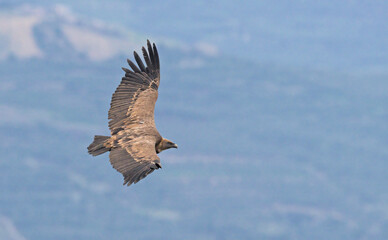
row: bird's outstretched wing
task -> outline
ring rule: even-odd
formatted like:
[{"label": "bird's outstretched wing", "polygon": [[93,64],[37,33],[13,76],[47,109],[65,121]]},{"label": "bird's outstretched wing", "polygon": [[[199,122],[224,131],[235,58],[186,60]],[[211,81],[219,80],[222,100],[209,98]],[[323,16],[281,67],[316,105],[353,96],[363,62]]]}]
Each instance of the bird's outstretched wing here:
[{"label": "bird's outstretched wing", "polygon": [[127,147],[123,148],[113,148],[110,153],[110,162],[115,169],[119,172],[123,174],[124,178],[124,184],[131,185],[132,183],[136,183],[151,173],[156,169],[161,168],[160,160],[155,151],[155,139],[152,138],[152,136],[145,136],[128,142]]},{"label": "bird's outstretched wing", "polygon": [[124,175],[124,183],[129,185],[137,182],[156,169],[160,167],[160,160],[156,153],[155,144],[162,139],[155,126],[154,119],[154,110],[158,95],[158,90],[160,79],[160,67],[158,53],[155,44],[151,45],[147,39],[147,44],[148,52],[143,46],[142,51],[146,66],[143,63],[138,54],[134,51],[134,56],[138,66],[128,59],[128,63],[132,69],[123,68],[125,75],[112,97],[111,103],[111,107],[108,113],[109,122],[112,138],[116,140],[110,154],[110,161],[113,167]]},{"label": "bird's outstretched wing", "polygon": [[133,124],[154,123],[154,109],[158,94],[158,90],[160,79],[160,70],[159,57],[155,43],[152,47],[150,43],[147,39],[148,52],[143,46],[142,51],[147,66],[144,65],[138,54],[134,52],[135,59],[139,67],[136,66],[133,62],[128,59],[128,63],[133,71],[126,68],[123,68],[125,75],[112,97],[111,103],[111,107],[108,113],[109,122],[109,126],[112,135],[125,128]]}]

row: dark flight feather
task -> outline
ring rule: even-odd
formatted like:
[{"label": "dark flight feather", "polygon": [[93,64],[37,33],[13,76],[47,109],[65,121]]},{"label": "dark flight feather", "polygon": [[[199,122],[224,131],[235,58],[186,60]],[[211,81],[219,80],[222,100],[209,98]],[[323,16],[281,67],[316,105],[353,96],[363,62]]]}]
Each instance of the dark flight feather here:
[{"label": "dark flight feather", "polygon": [[153,44],[154,59],[155,63],[156,70],[159,71],[160,67],[159,58],[158,52],[155,44]]},{"label": "dark flight feather", "polygon": [[127,61],[130,66],[133,70],[134,72],[139,73],[141,72],[137,66],[131,61],[128,59],[127,60]]},{"label": "dark flight feather", "polygon": [[149,56],[150,59],[152,63],[152,67],[155,68],[156,66],[156,65],[154,57],[153,50],[151,44],[149,40],[147,40],[147,45]]},{"label": "dark flight feather", "polygon": [[146,72],[145,66],[144,65],[141,59],[137,53],[138,52],[134,51],[134,56],[137,63],[140,68],[141,72]]}]

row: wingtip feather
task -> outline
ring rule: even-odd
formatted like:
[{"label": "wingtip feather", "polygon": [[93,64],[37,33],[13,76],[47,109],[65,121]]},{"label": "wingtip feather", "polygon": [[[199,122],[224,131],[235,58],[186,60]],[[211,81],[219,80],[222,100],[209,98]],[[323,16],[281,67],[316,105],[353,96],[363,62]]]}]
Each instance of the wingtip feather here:
[{"label": "wingtip feather", "polygon": [[132,71],[124,67],[122,67],[122,70],[127,73],[131,73]]},{"label": "wingtip feather", "polygon": [[134,51],[134,56],[136,61],[142,72],[146,72],[145,66],[144,65],[140,57],[137,53],[138,52]]},{"label": "wingtip feather", "polygon": [[134,72],[138,73],[142,72],[140,70],[131,60],[127,59],[127,61],[129,65],[132,69]]}]

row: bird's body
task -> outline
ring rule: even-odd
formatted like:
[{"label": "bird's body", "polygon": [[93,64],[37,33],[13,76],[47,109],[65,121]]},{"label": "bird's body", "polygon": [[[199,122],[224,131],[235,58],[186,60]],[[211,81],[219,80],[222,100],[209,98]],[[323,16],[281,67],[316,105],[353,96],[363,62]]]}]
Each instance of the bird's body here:
[{"label": "bird's body", "polygon": [[111,103],[111,107],[108,113],[109,123],[109,127],[111,131],[111,137],[105,136],[95,136],[93,143],[88,148],[88,152],[94,156],[110,151],[110,161],[113,167],[124,176],[124,185],[129,184],[136,183],[152,172],[156,169],[161,168],[160,160],[157,154],[166,149],[171,148],[177,148],[176,144],[162,137],[156,129],[154,118],[154,112],[155,106],[158,96],[158,89],[160,81],[160,67],[158,53],[155,44],[151,45],[147,40],[148,52],[143,46],[142,51],[147,66],[145,66],[136,52],[134,52],[135,59],[139,67],[138,67],[128,59],[128,63],[131,67],[133,71],[123,68],[125,75],[112,97]]}]

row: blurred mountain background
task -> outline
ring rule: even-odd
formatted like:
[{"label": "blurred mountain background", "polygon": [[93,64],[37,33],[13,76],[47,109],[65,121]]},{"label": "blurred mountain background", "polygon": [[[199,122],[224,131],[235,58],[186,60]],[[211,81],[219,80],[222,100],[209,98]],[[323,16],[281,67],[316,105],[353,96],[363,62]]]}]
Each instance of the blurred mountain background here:
[{"label": "blurred mountain background", "polygon": [[[160,1],[59,1],[35,0],[29,1],[0,1],[0,240],[91,239],[294,239],[342,239],[388,239],[388,127],[388,51],[386,41],[388,34],[388,3],[381,1],[243,1],[197,1],[190,3],[173,0]],[[134,50],[139,52],[147,38],[157,44],[161,60],[161,83],[155,115],[157,126],[162,135],[178,143],[179,149],[161,153],[163,167],[129,189],[122,186],[122,176],[110,167],[107,154],[94,158],[86,153],[94,134],[109,135],[107,116],[111,96],[123,76],[122,68]]]}]

